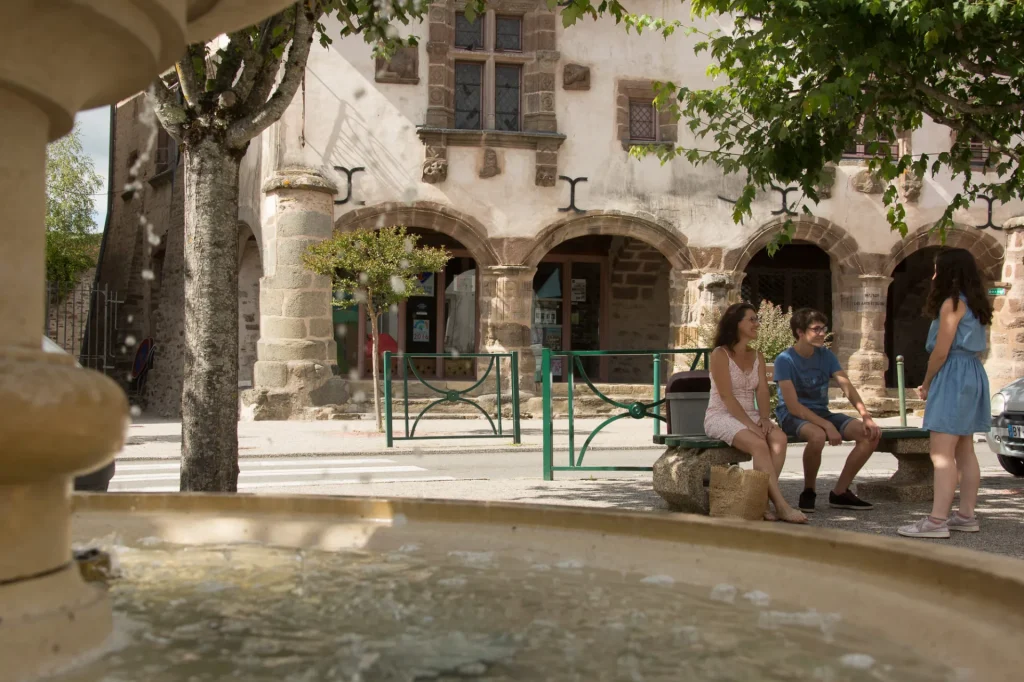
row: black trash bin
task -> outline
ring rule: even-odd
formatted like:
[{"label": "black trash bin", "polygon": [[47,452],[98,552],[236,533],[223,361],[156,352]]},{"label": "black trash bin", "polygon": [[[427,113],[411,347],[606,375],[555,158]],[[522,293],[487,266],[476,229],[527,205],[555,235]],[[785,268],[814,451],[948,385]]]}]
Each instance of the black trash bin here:
[{"label": "black trash bin", "polygon": [[110,463],[99,469],[77,477],[74,482],[74,491],[97,492],[107,492],[111,481],[115,473],[115,462],[111,461]]},{"label": "black trash bin", "polygon": [[668,435],[683,436],[705,436],[703,423],[709,399],[711,383],[709,370],[696,370],[676,373],[670,377],[666,389],[666,400],[668,407],[666,414]]}]

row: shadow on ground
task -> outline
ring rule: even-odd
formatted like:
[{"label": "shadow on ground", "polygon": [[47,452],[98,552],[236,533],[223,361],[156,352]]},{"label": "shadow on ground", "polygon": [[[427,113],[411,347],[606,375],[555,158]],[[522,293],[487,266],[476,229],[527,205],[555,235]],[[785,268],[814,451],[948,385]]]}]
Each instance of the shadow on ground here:
[{"label": "shadow on ground", "polygon": [[[1007,475],[987,474],[983,476],[977,511],[982,527],[980,533],[956,533],[948,540],[907,540],[907,542],[938,542],[946,545],[997,553],[1024,560],[1024,480]],[[598,479],[564,479],[531,485],[518,495],[506,497],[508,501],[547,504],[574,505],[669,513],[663,500],[653,491],[649,476],[639,476],[634,478]],[[879,535],[898,536],[896,531],[899,526],[913,522],[930,511],[930,503],[905,504],[875,500],[875,509],[862,512],[830,509],[827,505],[827,494],[835,482],[835,476],[821,476],[818,483],[818,510],[809,516],[811,525]],[[781,481],[782,490],[787,499],[794,503],[803,487],[801,478],[793,478]],[[862,476],[862,480],[884,480],[887,476]]]}]

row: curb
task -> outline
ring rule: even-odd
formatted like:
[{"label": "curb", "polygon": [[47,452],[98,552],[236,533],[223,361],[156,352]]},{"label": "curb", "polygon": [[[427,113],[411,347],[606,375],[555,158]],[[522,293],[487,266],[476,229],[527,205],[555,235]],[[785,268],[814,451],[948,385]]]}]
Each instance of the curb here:
[{"label": "curb", "polygon": [[[239,454],[239,460],[254,459],[314,458],[405,456],[448,455],[511,454],[513,453],[542,455],[542,449],[538,446],[487,447],[476,449],[458,450],[444,449],[433,446],[426,448],[408,448],[387,450],[300,452],[266,453]],[[665,446],[653,445],[638,446],[600,446],[588,448],[587,452],[649,451],[656,452],[662,451]],[[130,461],[137,462],[173,460],[179,458],[180,454],[155,455],[151,454],[135,455],[128,453],[121,453],[116,457],[116,461]],[[565,449],[556,450],[556,455],[564,453]]]}]

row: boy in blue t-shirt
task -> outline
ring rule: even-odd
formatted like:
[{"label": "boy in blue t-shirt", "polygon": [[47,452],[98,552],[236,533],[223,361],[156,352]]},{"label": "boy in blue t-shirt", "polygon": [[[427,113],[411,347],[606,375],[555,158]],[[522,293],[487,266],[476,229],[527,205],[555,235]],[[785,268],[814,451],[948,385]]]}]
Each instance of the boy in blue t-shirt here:
[{"label": "boy in blue t-shirt", "polygon": [[[815,485],[824,444],[839,445],[844,439],[856,442],[836,483],[829,495],[829,507],[856,510],[872,509],[873,505],[859,498],[848,487],[876,448],[881,434],[848,376],[833,353],[824,346],[828,331],[826,315],[814,309],[805,308],[795,311],[790,319],[795,343],[775,358],[773,379],[778,386],[777,422],[792,442],[802,440],[807,442],[803,455],[805,488],[799,497],[798,506],[802,512],[815,512]],[[861,416],[860,420],[841,414],[831,413],[828,408],[828,387],[833,377]]]}]

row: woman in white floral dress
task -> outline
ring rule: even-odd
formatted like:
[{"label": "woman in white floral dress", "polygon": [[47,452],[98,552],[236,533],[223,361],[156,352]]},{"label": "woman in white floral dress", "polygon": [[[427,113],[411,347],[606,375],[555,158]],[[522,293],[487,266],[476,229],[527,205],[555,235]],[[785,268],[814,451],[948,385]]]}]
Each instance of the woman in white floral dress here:
[{"label": "woman in white floral dress", "polygon": [[769,498],[776,511],[766,510],[765,520],[781,520],[792,523],[806,523],[805,515],[788,504],[780,492],[778,481],[785,459],[787,440],[786,435],[769,417],[770,402],[765,363],[762,354],[750,348],[749,344],[758,337],[759,322],[756,309],[750,303],[738,303],[729,307],[722,316],[716,334],[715,347],[710,356],[711,392],[704,423],[706,434],[752,456],[753,468],[769,475]]}]

